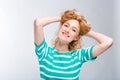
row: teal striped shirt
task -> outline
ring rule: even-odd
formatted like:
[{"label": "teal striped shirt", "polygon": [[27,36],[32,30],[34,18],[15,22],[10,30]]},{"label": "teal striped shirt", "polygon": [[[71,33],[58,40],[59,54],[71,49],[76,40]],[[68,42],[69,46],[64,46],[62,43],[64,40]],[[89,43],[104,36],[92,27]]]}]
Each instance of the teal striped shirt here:
[{"label": "teal striped shirt", "polygon": [[44,39],[42,42],[42,43],[37,46],[36,45],[35,51],[38,58],[38,59],[40,66],[40,78],[43,80],[79,80],[79,75],[81,67],[83,63],[89,60],[93,60],[95,58],[92,58],[92,52],[93,46],[87,48],[83,48],[68,52],[62,53],[63,52],[58,52],[55,48],[48,45]]}]

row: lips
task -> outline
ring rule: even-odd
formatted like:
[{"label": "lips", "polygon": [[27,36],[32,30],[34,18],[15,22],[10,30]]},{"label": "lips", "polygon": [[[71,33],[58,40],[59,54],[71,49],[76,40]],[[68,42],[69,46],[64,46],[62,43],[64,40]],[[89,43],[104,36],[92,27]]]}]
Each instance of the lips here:
[{"label": "lips", "polygon": [[66,37],[70,37],[68,33],[66,32],[62,32],[62,35]]}]

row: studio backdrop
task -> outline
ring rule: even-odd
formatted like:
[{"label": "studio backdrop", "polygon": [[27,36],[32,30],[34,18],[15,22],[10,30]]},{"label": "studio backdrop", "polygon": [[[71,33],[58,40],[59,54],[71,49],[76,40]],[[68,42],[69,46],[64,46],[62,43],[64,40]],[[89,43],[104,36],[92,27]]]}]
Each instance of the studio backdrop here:
[{"label": "studio backdrop", "polygon": [[[33,23],[36,18],[40,18],[44,16],[59,16],[61,15],[63,11],[70,9],[75,9],[77,10],[84,15],[92,27],[92,30],[97,31],[113,38],[114,42],[113,46],[103,54],[98,57],[95,61],[91,62],[87,62],[82,66],[81,71],[81,75],[80,73],[81,80],[120,80],[120,68],[119,70],[120,65],[119,61],[120,53],[119,49],[120,43],[119,38],[120,40],[120,26],[119,28],[120,24],[119,25],[120,18],[119,13],[120,15],[120,10],[118,10],[120,1],[118,0],[0,0],[0,80],[40,80],[39,75],[39,69],[38,60],[35,54],[34,35]],[[58,23],[48,25],[44,30],[45,30],[45,37],[47,42],[52,46],[52,42],[57,34],[57,32],[59,25]],[[96,42],[92,40],[85,37],[83,37],[83,47],[85,47],[96,43]]]}]

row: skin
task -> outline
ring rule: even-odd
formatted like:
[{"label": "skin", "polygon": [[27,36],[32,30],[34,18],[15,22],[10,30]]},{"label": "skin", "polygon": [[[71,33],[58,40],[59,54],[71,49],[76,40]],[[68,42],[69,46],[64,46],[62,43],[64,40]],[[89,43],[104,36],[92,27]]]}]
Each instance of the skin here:
[{"label": "skin", "polygon": [[[70,20],[64,23],[61,27],[59,31],[58,37],[60,38],[58,43],[57,44],[55,48],[60,52],[65,52],[69,51],[68,49],[68,45],[71,41],[79,39],[78,38],[78,32],[80,31],[78,22],[77,21],[72,19],[73,20]],[[87,36],[91,38],[92,38],[98,42],[99,43],[94,46],[92,54],[94,58],[95,57],[98,56],[107,50],[113,43],[113,42],[112,38],[109,37],[103,34],[93,31],[89,31],[85,36]],[[43,27],[51,23],[58,22],[60,21],[60,17],[46,17],[39,19],[40,18],[35,19],[34,24],[34,30],[35,42],[38,46],[44,39],[44,36]],[[74,33],[74,28],[77,31],[75,32]]]}]

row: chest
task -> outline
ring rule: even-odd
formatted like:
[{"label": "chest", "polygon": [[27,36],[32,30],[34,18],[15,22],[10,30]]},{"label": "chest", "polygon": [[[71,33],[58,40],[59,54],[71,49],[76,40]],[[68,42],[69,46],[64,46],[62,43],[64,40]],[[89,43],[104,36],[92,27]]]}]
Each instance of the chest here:
[{"label": "chest", "polygon": [[63,55],[57,55],[59,54],[55,55],[57,54],[54,55],[48,54],[42,61],[40,65],[40,71],[42,72],[41,76],[44,72],[44,75],[46,75],[46,77],[51,78],[55,78],[55,76],[57,80],[57,78],[62,79],[73,79],[78,78],[80,71],[81,65],[80,61],[79,61],[77,56],[75,57]]}]

